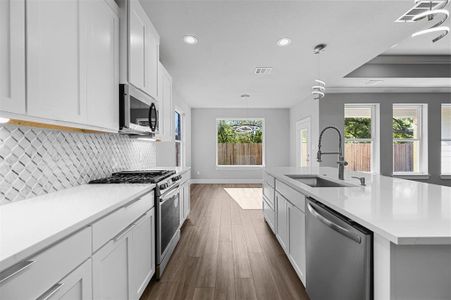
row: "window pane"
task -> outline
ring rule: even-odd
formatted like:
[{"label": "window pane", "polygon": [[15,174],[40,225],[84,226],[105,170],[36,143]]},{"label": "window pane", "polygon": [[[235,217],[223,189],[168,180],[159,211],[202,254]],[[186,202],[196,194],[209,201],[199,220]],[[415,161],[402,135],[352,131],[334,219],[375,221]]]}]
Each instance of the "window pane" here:
[{"label": "window pane", "polygon": [[419,138],[418,130],[419,130],[419,114],[420,108],[417,106],[393,105],[393,138],[400,139]]},{"label": "window pane", "polygon": [[181,115],[177,112],[175,112],[175,140],[180,140],[182,139],[181,134]]},{"label": "window pane", "polygon": [[258,120],[250,119],[248,120],[218,120],[217,127],[217,139],[218,143],[217,148],[218,149],[217,158],[218,165],[262,165],[263,151],[263,120]]},{"label": "window pane", "polygon": [[394,172],[420,172],[419,163],[419,157],[420,159],[419,151],[420,141],[397,141],[393,143],[393,168]]},{"label": "window pane", "polygon": [[179,142],[175,142],[176,152],[176,166],[179,167],[181,166],[181,158],[182,154],[181,143]]},{"label": "window pane", "polygon": [[345,138],[349,138],[370,139],[371,137],[371,107],[361,107],[345,106]]},{"label": "window pane", "polygon": [[441,146],[441,174],[451,174],[451,141],[442,141]]},{"label": "window pane", "polygon": [[345,142],[345,158],[348,163],[347,169],[354,171],[360,171],[371,172],[371,157],[372,141],[349,141],[349,140]]},{"label": "window pane", "polygon": [[442,104],[442,108],[441,117],[442,121],[441,130],[442,139],[451,139],[451,104]]},{"label": "window pane", "polygon": [[301,148],[300,155],[301,155],[300,160],[300,166],[302,167],[306,167],[309,165],[308,146],[308,132],[307,128],[303,128],[300,132],[300,143]]}]

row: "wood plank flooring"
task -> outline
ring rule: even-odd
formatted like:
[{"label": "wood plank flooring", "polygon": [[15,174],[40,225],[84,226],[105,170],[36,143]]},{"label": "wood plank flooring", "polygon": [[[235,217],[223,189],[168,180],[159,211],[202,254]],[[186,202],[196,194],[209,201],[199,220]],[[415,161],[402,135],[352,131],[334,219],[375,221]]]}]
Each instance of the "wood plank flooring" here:
[{"label": "wood plank flooring", "polygon": [[209,299],[229,300],[254,299],[283,300],[296,299],[300,300],[309,299],[302,284],[270,229],[265,222],[261,210],[242,209],[223,188],[245,187],[254,188],[260,186],[252,185],[191,185],[191,212],[183,227],[180,241],[160,281],[152,280],[140,300],[162,299],[167,300],[175,299],[194,300]]}]

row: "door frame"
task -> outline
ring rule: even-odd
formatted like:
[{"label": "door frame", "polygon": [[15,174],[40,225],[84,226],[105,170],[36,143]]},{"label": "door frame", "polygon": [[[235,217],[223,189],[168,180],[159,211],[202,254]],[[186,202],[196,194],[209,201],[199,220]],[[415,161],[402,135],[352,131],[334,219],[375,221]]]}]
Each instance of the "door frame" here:
[{"label": "door frame", "polygon": [[311,117],[309,116],[304,118],[297,121],[296,124],[296,135],[295,139],[296,149],[296,165],[297,167],[301,167],[300,155],[301,147],[300,132],[302,128],[307,128],[309,138],[307,147],[309,156],[308,167],[312,166],[311,160],[312,146],[311,136],[312,138],[311,121]]}]

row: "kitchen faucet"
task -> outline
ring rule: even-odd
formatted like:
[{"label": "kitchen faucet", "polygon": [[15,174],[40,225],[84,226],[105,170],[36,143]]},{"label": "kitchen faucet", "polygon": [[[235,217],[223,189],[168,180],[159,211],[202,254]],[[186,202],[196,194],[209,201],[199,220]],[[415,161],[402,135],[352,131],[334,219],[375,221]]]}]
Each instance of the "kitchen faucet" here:
[{"label": "kitchen faucet", "polygon": [[[338,128],[332,126],[328,126],[321,131],[319,138],[318,150],[317,155],[317,161],[320,162],[322,161],[321,157],[323,156],[321,155],[330,155],[337,154],[338,156],[338,162],[337,160],[338,168],[338,177],[340,180],[344,180],[344,167],[348,165],[348,163],[344,160],[342,142],[342,137],[341,133]],[[322,152],[321,149],[322,137],[325,131],[329,130],[327,129],[332,129],[336,131],[338,133],[339,143],[338,152]]]}]

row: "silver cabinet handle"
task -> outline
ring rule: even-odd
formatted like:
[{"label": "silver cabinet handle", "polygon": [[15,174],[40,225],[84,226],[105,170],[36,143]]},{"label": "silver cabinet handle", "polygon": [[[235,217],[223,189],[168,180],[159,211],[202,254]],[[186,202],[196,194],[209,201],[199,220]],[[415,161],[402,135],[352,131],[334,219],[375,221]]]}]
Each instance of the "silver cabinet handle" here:
[{"label": "silver cabinet handle", "polygon": [[53,295],[59,291],[63,285],[63,283],[57,283],[48,290],[43,294],[36,299],[37,300],[46,300],[50,299]]},{"label": "silver cabinet handle", "polygon": [[137,225],[134,223],[132,224],[127,227],[121,232],[113,238],[114,241],[118,241],[119,240],[129,232]]},{"label": "silver cabinet handle", "polygon": [[308,209],[312,215],[320,221],[327,226],[343,235],[359,244],[361,243],[361,237],[341,226],[333,222],[321,215],[312,207],[310,203],[307,204]]},{"label": "silver cabinet handle", "polygon": [[32,265],[35,261],[31,260],[27,260],[19,263],[1,272],[0,273],[0,284],[1,284],[11,278],[23,271]]}]

